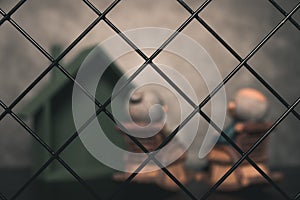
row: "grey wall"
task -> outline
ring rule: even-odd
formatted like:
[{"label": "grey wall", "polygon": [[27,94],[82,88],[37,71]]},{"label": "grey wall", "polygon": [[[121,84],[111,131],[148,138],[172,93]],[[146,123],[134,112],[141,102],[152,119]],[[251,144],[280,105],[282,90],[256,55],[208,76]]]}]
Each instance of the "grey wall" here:
[{"label": "grey wall", "polygon": [[[268,1],[252,0],[224,0],[220,1],[214,1],[199,15],[244,58],[255,46],[283,17]],[[12,17],[22,27],[38,42],[48,51],[53,44],[61,44],[65,48],[97,17],[83,2],[70,0],[58,1],[32,0],[25,3]],[[284,25],[248,63],[291,104],[300,94],[299,86],[300,64],[299,52],[300,48],[300,32],[289,22]],[[48,60],[40,53],[19,33],[6,21],[0,28],[0,99],[8,105],[31,83],[33,79],[45,69],[49,64]],[[171,0],[160,1],[156,0],[123,0],[107,16],[117,27],[123,31],[135,28],[148,27],[162,27],[172,29],[178,28],[183,21],[189,17],[189,13],[175,1]],[[31,164],[30,147],[32,142],[30,136],[15,122],[7,115],[0,123],[0,167],[11,166],[22,166]],[[298,146],[300,142],[299,130],[300,126],[299,121],[291,114],[276,130],[271,136],[270,159],[271,164],[276,166],[285,165],[300,165],[300,150]],[[219,68],[222,76],[226,76],[238,64],[237,60],[210,35],[195,19],[183,32],[201,44],[211,56]],[[244,68],[226,85],[226,89],[228,100],[232,97],[235,91],[242,87],[254,87],[263,91],[269,98],[271,108],[268,118],[275,121],[285,108]],[[84,47],[103,41],[115,33],[102,21],[98,26],[89,33],[64,59],[65,63],[72,58]],[[182,67],[174,60],[168,60],[168,65],[174,67],[188,78],[200,97],[206,96],[207,91],[190,69]],[[38,90],[43,83],[48,80],[48,75],[45,80],[24,98],[14,110],[20,109]],[[196,140],[190,151],[190,161],[194,163],[201,162],[197,159],[198,141]],[[18,1],[6,1],[0,0],[0,7],[7,13]],[[278,1],[288,12],[297,2],[294,0],[282,0]],[[94,1],[96,6],[102,11],[110,4],[109,0]],[[129,63],[142,60],[133,57],[124,61],[121,66],[124,71],[130,68]],[[190,0],[186,2],[195,9],[204,1],[194,1]],[[300,24],[300,11],[293,16]],[[203,122],[203,129],[207,126]],[[173,102],[169,102],[171,107]],[[297,109],[300,112],[299,105]]]}]

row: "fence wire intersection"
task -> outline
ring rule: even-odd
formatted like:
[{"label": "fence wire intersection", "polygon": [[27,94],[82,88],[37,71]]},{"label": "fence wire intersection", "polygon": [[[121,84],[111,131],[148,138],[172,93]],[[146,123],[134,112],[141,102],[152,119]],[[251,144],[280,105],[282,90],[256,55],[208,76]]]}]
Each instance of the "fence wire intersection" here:
[{"label": "fence wire intersection", "polygon": [[[98,16],[66,49],[55,59],[19,25],[11,18],[27,0],[21,0],[6,14],[0,7],[0,14],[3,16],[0,21],[0,27],[6,20],[18,31],[36,48],[52,63],[8,106],[0,100],[0,105],[4,110],[0,116],[0,122],[8,113],[16,121],[36,140],[41,144],[43,148],[49,152],[51,156],[40,168],[10,199],[16,199],[55,159],[88,191],[97,199],[102,199],[96,192],[59,156],[98,115],[103,112],[116,124],[117,120],[106,108],[117,95],[129,84],[149,65],[183,97],[194,109],[192,113],[164,140],[155,153],[151,153],[134,137],[128,134],[128,137],[142,149],[148,156],[148,157],[127,179],[109,199],[113,199],[116,194],[125,188],[128,183],[137,175],[150,160],[153,160],[162,170],[167,175],[193,200],[198,198],[185,186],[156,159],[155,156],[161,148],[168,144],[185,124],[198,113],[226,139],[233,148],[241,154],[241,158],[226,172],[224,176],[207,191],[200,199],[207,199],[238,166],[245,160],[246,160],[286,199],[299,199],[300,193],[295,196],[295,198],[291,198],[266,174],[260,169],[254,161],[248,157],[251,153],[284,119],[290,112],[299,120],[300,116],[294,109],[300,101],[300,97],[292,104],[288,104],[286,100],[269,84],[247,63],[251,58],[273,35],[278,30],[289,20],[299,31],[299,23],[291,16],[297,11],[300,6],[300,1],[290,12],[286,12],[278,3],[273,0],[268,0],[284,17],[262,40],[244,59],[198,15],[212,0],[207,0],[194,12],[189,5],[182,0],[177,0],[191,15],[149,58],[131,41],[127,38],[125,34],[112,23],[106,16],[121,0],[116,0],[110,4],[102,14],[89,0],[82,0]],[[198,106],[154,63],[152,62],[176,36],[186,28],[194,18],[207,29],[206,30],[214,36],[240,63],[224,79]],[[267,88],[287,109],[274,123],[271,128],[252,145],[248,151],[244,152],[204,113],[201,109],[243,66]],[[83,91],[95,104],[98,108],[97,112],[86,121],[56,152],[44,141],[40,138],[38,134],[29,127],[17,114],[12,111],[15,106],[54,68],[57,67],[60,71]],[[132,76],[129,77],[127,81],[115,95],[108,98],[103,105],[95,98],[79,83],[75,79],[59,62],[101,21],[102,20],[126,42],[131,46],[136,53],[142,57],[145,61]],[[0,199],[6,200],[9,199],[0,192]]]}]

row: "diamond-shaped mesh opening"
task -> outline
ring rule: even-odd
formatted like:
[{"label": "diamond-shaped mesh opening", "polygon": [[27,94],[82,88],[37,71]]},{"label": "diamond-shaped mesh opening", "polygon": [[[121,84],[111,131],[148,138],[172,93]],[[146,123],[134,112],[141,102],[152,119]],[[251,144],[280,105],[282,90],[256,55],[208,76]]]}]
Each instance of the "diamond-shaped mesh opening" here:
[{"label": "diamond-shaped mesh opening", "polygon": [[[296,147],[297,145],[297,140],[293,139],[297,131],[287,131],[287,127],[291,127],[291,130],[297,130],[299,127],[299,123],[295,123],[299,120],[295,116],[289,115],[283,123],[279,124],[277,128],[274,130],[274,134],[270,138],[270,147],[269,151],[274,152],[270,154],[269,163],[270,167],[275,171],[278,171],[279,168],[287,168],[295,164],[290,164],[295,162],[299,159],[294,156],[298,150]],[[281,187],[293,196],[297,194],[298,190],[294,187],[293,183],[299,178],[299,173],[297,173],[295,167],[291,167],[291,169],[279,183]],[[281,151],[283,150],[282,145],[278,145],[283,141],[289,145],[293,151],[287,152]],[[285,160],[287,161],[282,162],[281,166],[275,166],[277,165],[273,162],[277,160],[282,160],[284,157],[289,159]],[[286,181],[289,177],[292,181]]]},{"label": "diamond-shaped mesh opening", "polygon": [[[95,16],[83,2],[78,2],[78,4],[72,4],[72,1],[64,1],[63,3],[57,4],[56,2],[42,1],[27,1],[12,17],[23,29],[27,31],[29,35],[37,41],[42,47],[47,48],[54,44],[61,44],[64,48],[69,45],[95,18]],[[60,19],[64,18],[64,21],[60,20]],[[64,30],[72,30],[70,32]],[[56,37],[59,33],[60,37]],[[80,5],[80,9],[78,9]]]},{"label": "diamond-shaped mesh opening", "polygon": [[[137,1],[121,1],[119,6],[113,11],[108,14],[107,17],[110,20],[119,28],[123,30],[136,28],[147,27],[160,27],[163,25],[164,28],[175,29],[180,26],[180,25],[189,15],[183,10],[179,4],[175,2],[170,4],[171,1],[166,1],[162,2],[158,0],[151,2],[145,0]],[[126,18],[126,24],[122,23],[118,23],[122,18]],[[155,18],[149,17],[144,19],[141,17],[146,15],[151,16],[156,16]],[[155,20],[156,17],[160,18],[160,21]],[[161,6],[156,6],[157,3]],[[129,16],[129,12],[132,12]]]},{"label": "diamond-shaped mesh opening", "polygon": [[[282,96],[285,97],[285,101],[291,102],[298,97],[297,93],[290,92],[291,90],[291,85],[295,84],[294,80],[290,78],[293,74],[299,74],[299,69],[297,66],[299,61],[299,57],[295,54],[287,52],[292,52],[297,51],[297,45],[300,41],[299,32],[292,23],[286,23],[270,40],[248,63],[258,74]],[[285,77],[286,80],[285,85],[279,84],[278,79],[282,77]],[[290,34],[290,37],[286,36]]]},{"label": "diamond-shaped mesh opening", "polygon": [[9,1],[7,2],[1,1],[0,6],[1,4],[1,9],[2,9],[6,12],[10,11],[18,2],[19,1],[15,0],[13,1]]},{"label": "diamond-shaped mesh opening", "polygon": [[[6,116],[2,119],[0,127],[1,133],[5,136],[3,140],[1,140],[1,152],[5,152],[5,154],[1,154],[1,179],[0,183],[2,190],[3,194],[8,197],[12,197],[28,180],[31,176],[31,170],[23,167],[24,166],[30,166],[33,171],[41,167],[42,162],[46,161],[50,155],[38,142],[37,140],[33,139],[29,132],[24,129],[16,120],[20,120],[18,118],[16,119],[11,116]],[[38,159],[36,157],[42,155],[42,159],[39,159],[41,163],[34,163],[39,166],[32,166],[32,161]],[[22,143],[22,145],[18,145],[18,143]],[[8,127],[14,127],[12,128],[6,128]],[[38,154],[35,152],[39,152],[39,155]],[[27,124],[31,123],[26,122]]]},{"label": "diamond-shaped mesh opening", "polygon": [[[274,55],[271,49],[268,57],[271,61],[275,55],[280,61],[277,66],[292,65],[291,69],[286,69],[286,74],[293,73],[297,75],[297,56],[291,55],[298,51],[297,46],[299,26],[299,12],[300,2],[275,1],[251,3],[247,2],[212,2],[208,0],[195,3],[188,1],[169,2],[165,1],[160,3],[144,1],[135,2],[117,0],[113,2],[107,1],[97,5],[85,0],[81,4],[51,2],[37,3],[33,1],[21,1],[15,4],[7,3],[1,3],[1,29],[6,30],[8,25],[20,33],[16,38],[22,36],[31,43],[29,48],[40,51],[40,55],[35,57],[34,62],[43,67],[42,73],[31,78],[32,82],[13,101],[5,94],[1,95],[0,104],[3,110],[0,116],[1,123],[9,125],[10,132],[15,131],[13,123],[4,121],[10,118],[22,126],[27,132],[33,136],[39,147],[49,155],[43,157],[31,177],[18,191],[14,196],[7,194],[10,188],[0,188],[0,199],[26,198],[27,192],[35,189],[34,182],[38,179],[42,179],[48,189],[40,190],[42,197],[50,194],[59,199],[66,197],[58,196],[62,191],[71,199],[79,198],[79,193],[85,198],[100,199],[104,196],[111,200],[125,191],[128,198],[132,199],[136,197],[143,198],[145,196],[153,198],[152,193],[159,193],[159,199],[163,199],[171,194],[158,188],[160,183],[149,186],[154,187],[144,193],[130,192],[130,188],[137,181],[142,166],[152,163],[161,168],[162,164],[155,157],[149,156],[129,178],[120,183],[113,183],[117,188],[113,194],[102,194],[101,190],[110,190],[105,180],[99,180],[99,190],[96,181],[90,180],[88,184],[85,179],[91,171],[86,172],[76,165],[81,161],[72,158],[72,154],[78,154],[78,159],[83,151],[87,154],[78,138],[91,121],[90,119],[77,130],[72,125],[70,110],[71,103],[69,95],[72,87],[58,95],[61,99],[50,98],[49,102],[36,112],[36,118],[33,124],[33,130],[14,112],[24,98],[28,98],[31,91],[42,82],[52,69],[59,74],[63,80],[73,85],[75,73],[69,68],[64,68],[60,62],[63,58],[69,56],[71,51],[100,23],[113,32],[121,34],[121,38],[132,47],[136,47],[134,42],[121,33],[127,29],[148,26],[161,26],[189,33],[194,27],[202,25],[208,32],[212,36],[228,51],[221,54],[217,60],[222,67],[221,57],[231,55],[231,57],[220,71],[224,77],[223,82],[215,86],[215,90],[200,95],[202,101],[192,102],[185,90],[181,89],[157,63],[160,59],[166,45],[175,41],[178,33],[172,34],[160,49],[153,54],[144,50],[136,50],[137,55],[142,58],[140,65],[156,71],[158,77],[164,80],[190,104],[193,108],[181,124],[175,123],[174,128],[166,137],[157,150],[171,143],[174,138],[184,138],[181,129],[189,123],[196,115],[208,123],[229,143],[228,147],[235,152],[235,158],[226,170],[201,192],[194,190],[195,186],[186,185],[181,177],[169,168],[163,168],[160,175],[164,177],[179,189],[180,193],[191,199],[204,199],[213,198],[217,195],[216,190],[221,188],[242,169],[245,162],[250,163],[248,172],[261,174],[272,190],[277,190],[284,199],[299,199],[299,191],[289,189],[278,184],[255,159],[255,153],[274,132],[275,127],[283,127],[285,123],[291,123],[290,127],[294,127],[300,118],[296,107],[299,102],[298,92],[296,87],[298,79],[291,75],[291,83],[287,85],[287,89],[277,92],[282,87],[268,80],[268,71],[261,70],[262,66],[260,62],[259,52],[265,49],[284,46],[286,42],[280,43],[280,35],[292,34],[287,37],[291,47],[287,51],[292,53]],[[245,149],[239,143],[226,136],[222,128],[212,120],[209,111],[211,100],[225,85],[227,91],[232,91],[234,79],[246,80],[248,76],[261,83],[260,87],[270,92],[266,95],[279,100],[270,106],[280,107],[272,125],[258,138]],[[80,83],[76,82],[84,94],[95,104],[96,110],[100,107],[98,121],[103,123],[110,119],[110,127],[114,127],[117,119],[113,115],[109,105],[114,101],[109,95],[103,96],[100,91],[96,96],[97,100]],[[249,196],[250,194],[263,199],[276,197],[271,193],[255,189],[248,188],[241,194]],[[60,179],[59,171],[77,181],[70,183],[78,186],[64,189],[55,178]],[[58,42],[63,44],[64,48],[55,52],[47,52],[48,47]],[[2,55],[4,61],[11,56],[19,59],[16,52],[23,56],[18,48],[7,55]],[[136,138],[129,137],[143,152],[148,153],[144,145]],[[65,29],[70,30],[59,37],[55,36]],[[294,59],[293,64],[284,62],[286,56],[288,60]],[[136,78],[147,71],[141,68]],[[261,9],[257,16],[253,16],[253,11]],[[129,76],[127,83],[131,85],[133,80]],[[293,95],[284,92],[292,88]],[[42,59],[47,60],[48,64],[41,64]],[[26,178],[29,173],[20,171]],[[91,164],[97,172],[97,164]],[[10,45],[5,45],[3,49],[9,49]],[[6,77],[2,83],[10,82]],[[290,179],[293,183],[297,184],[297,180]],[[244,17],[248,19],[247,23],[243,22]],[[54,12],[50,12],[52,7],[56,8]],[[217,13],[224,16],[216,18]],[[105,110],[100,104],[104,102]],[[279,69],[280,75],[285,74]],[[64,12],[74,10],[79,12]],[[58,80],[52,79],[52,84]],[[157,21],[155,17],[163,19]],[[195,34],[193,38],[199,39]],[[233,29],[235,34],[230,34]],[[41,21],[45,17],[47,21]],[[226,25],[222,29],[221,24]],[[209,174],[209,170],[203,174]],[[142,18],[143,14],[148,17]],[[2,34],[11,35],[6,32]]]},{"label": "diamond-shaped mesh opening", "polygon": [[[203,23],[207,25],[215,31],[218,35],[222,36],[222,31],[215,29],[215,27],[205,18],[201,16],[203,15],[199,15],[199,18],[192,21],[183,31],[184,34],[186,34],[203,46],[207,52],[211,57],[214,61],[218,68],[222,76],[225,76],[230,73],[239,62],[238,61],[221,43],[217,42],[216,38],[208,31],[206,27],[203,26]],[[228,42],[230,41],[224,40]],[[236,50],[238,49],[233,48]]]},{"label": "diamond-shaped mesh opening", "polygon": [[[63,58],[61,62],[64,67],[67,67],[63,64],[69,64],[80,57],[82,57],[83,61],[84,59],[93,48],[93,47],[99,43],[99,41],[103,41],[108,38],[114,34],[114,32],[105,22],[101,20],[81,41]],[[93,14],[92,20],[91,18],[90,22],[96,19],[97,15],[95,13],[91,13]],[[64,47],[60,42],[57,43],[61,50],[59,51],[65,50],[61,48]],[[82,61],[81,62],[77,62],[77,64],[81,64]],[[52,44],[51,44],[50,48],[54,45]],[[88,12],[93,12],[89,10],[88,10]],[[86,7],[88,6],[84,5],[82,5]]]},{"label": "diamond-shaped mesh opening", "polygon": [[[68,146],[61,154],[61,158],[81,177],[98,196],[105,199],[109,197],[117,190],[121,183],[113,179],[114,175],[119,172],[99,162],[86,148],[78,138]],[[69,176],[69,172],[65,170],[63,166],[59,163],[54,163],[53,175],[49,175],[48,177],[55,176],[58,182],[74,182],[72,176]],[[122,156],[119,156],[118,160],[122,160]],[[75,154],[78,156],[76,157],[72,156]],[[120,139],[116,142],[120,143]],[[55,186],[55,180],[53,184]],[[117,145],[121,145],[116,143],[115,143]]]},{"label": "diamond-shaped mesh opening", "polygon": [[[269,15],[270,15],[269,11],[272,6],[267,1],[263,1],[256,4],[251,4],[253,3],[243,0],[238,2],[230,1],[216,2],[212,2],[203,12],[200,16],[226,41],[230,44],[230,46],[234,49],[243,57],[262,39],[264,35],[270,31],[282,17],[279,12],[274,12],[272,16],[274,19],[274,21],[270,22]],[[259,8],[267,11],[265,12],[259,12],[255,15],[252,13]],[[257,18],[261,19],[260,20],[260,25],[257,24]],[[237,37],[242,39],[238,41],[235,38]],[[227,25],[225,27],[221,26],[225,24]],[[233,29],[239,31],[232,31]]]},{"label": "diamond-shaped mesh opening", "polygon": [[[43,71],[45,66],[49,63],[47,59],[34,48],[32,48],[32,45],[17,32],[14,27],[7,23],[2,24],[2,29],[0,32],[0,36],[7,39],[1,41],[1,45],[3,49],[1,56],[1,60],[6,60],[6,66],[8,70],[4,70],[4,68],[1,68],[1,79],[6,80],[10,77],[17,76],[21,76],[23,77],[19,85],[15,84],[8,84],[4,82],[1,86],[0,92],[3,97],[1,100],[8,104],[12,102],[19,94],[25,90],[28,85]],[[30,59],[32,55],[37,58],[34,60]],[[41,84],[45,83],[48,79],[46,77]],[[26,97],[26,99],[30,99],[30,95]]]},{"label": "diamond-shaped mesh opening", "polygon": [[[6,152],[5,154],[1,154],[1,167],[5,167],[4,163],[8,163],[8,166],[18,166],[17,162],[16,164],[16,159],[12,159],[19,157],[23,159],[18,161],[20,165],[21,163],[21,165],[25,163],[30,164],[31,160],[29,156],[31,153],[31,151],[29,147],[31,146],[31,136],[10,116],[6,116],[2,121],[0,128],[1,130],[1,134],[3,134],[4,138],[1,142],[1,152]],[[22,141],[24,145],[19,147],[20,148],[14,148],[18,142]],[[14,127],[13,129],[9,129],[8,127]]]}]

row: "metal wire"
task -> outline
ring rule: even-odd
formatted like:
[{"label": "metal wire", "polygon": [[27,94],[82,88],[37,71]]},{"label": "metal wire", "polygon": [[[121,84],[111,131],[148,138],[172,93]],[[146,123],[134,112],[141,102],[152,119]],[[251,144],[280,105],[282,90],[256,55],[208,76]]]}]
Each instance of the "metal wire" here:
[{"label": "metal wire", "polygon": [[[116,0],[110,4],[102,14],[89,0],[82,1],[99,16],[55,59],[19,25],[10,17],[27,1],[21,0],[6,14],[0,7],[0,14],[3,16],[0,21],[0,27],[6,20],[18,31],[37,49],[52,63],[8,106],[0,100],[0,105],[4,110],[0,116],[0,121],[8,114],[24,128],[43,148],[49,152],[50,157],[38,170],[10,199],[16,199],[55,159],[96,199],[101,199],[97,193],[59,156],[78,136],[102,111],[116,124],[117,120],[106,108],[117,95],[129,84],[149,65],[183,97],[194,109],[182,123],[176,127],[174,131],[159,145],[155,152],[151,153],[134,137],[130,135],[127,136],[149,156],[124,182],[109,199],[112,199],[129,184],[138,173],[146,166],[149,161],[153,160],[169,178],[173,180],[178,186],[184,192],[192,199],[198,199],[186,187],[155,158],[160,149],[167,145],[186,124],[198,113],[222,135],[237,152],[241,154],[241,158],[226,172],[224,176],[203,195],[200,199],[207,199],[238,166],[245,160],[246,160],[286,199],[291,199],[288,194],[279,187],[268,175],[263,172],[254,161],[249,158],[250,153],[257,148],[260,144],[284,119],[291,111],[299,121],[300,115],[294,109],[300,101],[300,97],[291,105],[247,63],[259,50],[281,27],[288,20],[299,30],[299,23],[291,17],[299,8],[300,2],[288,13],[277,3],[273,0],[268,0],[275,8],[285,16],[263,39],[244,59],[220,36],[201,18],[200,19],[199,14],[212,0],[206,0],[198,9],[194,11],[182,0],[176,0],[191,14],[167,40],[149,57],[148,57],[119,29],[105,16],[122,0]],[[176,37],[181,32],[188,26],[194,18],[201,24],[240,62],[208,96],[197,106],[156,64],[152,62]],[[247,152],[243,152],[205,113],[201,110],[220,89],[239,71],[243,66],[272,93],[287,109],[281,116],[263,136],[257,140]],[[56,66],[67,78],[68,78],[81,89],[81,90],[98,108],[95,114],[90,117],[76,132],[72,134],[56,152],[45,142],[20,118],[11,110]],[[142,57],[145,61],[129,78],[122,87],[102,104],[79,83],[74,78],[59,62],[102,20],[128,44],[132,47],[135,52]],[[0,199],[7,200],[7,198],[0,192]],[[300,193],[298,193],[294,199],[299,199]]]},{"label": "metal wire", "polygon": [[[58,64],[59,60],[60,60],[66,55],[65,51],[55,60],[37,43],[16,23],[12,20],[8,19],[26,38],[30,40],[30,42],[36,46],[52,63],[57,63],[57,64],[65,75],[73,81],[74,81],[74,79],[70,74],[66,72],[63,67]],[[73,134],[61,148],[55,153],[52,151],[51,153],[57,156],[78,136],[79,132],[80,132],[90,123],[87,123],[86,126],[83,126],[84,128]],[[77,179],[86,187],[90,190],[87,186],[87,184],[69,167],[64,162],[61,158],[57,157],[57,158],[66,169]],[[164,172],[168,174],[173,181],[179,185],[181,185],[181,184],[167,169],[163,169]],[[98,109],[101,111],[96,113],[98,114],[93,116],[87,121],[91,122],[99,113],[105,109],[97,100],[96,104],[102,106]],[[136,143],[137,143],[140,148],[146,153],[148,153],[148,151],[134,138],[130,136],[129,137]],[[11,109],[11,108],[4,106],[5,110],[4,114],[3,112],[3,117],[8,113],[12,114]],[[41,143],[43,144],[43,146],[49,150],[49,147],[36,135],[35,134],[36,139]],[[93,98],[79,83],[75,82],[85,93],[86,94],[91,96],[88,97]],[[161,166],[161,164],[154,158],[152,158],[155,162]],[[17,103],[13,102],[10,107],[14,107],[18,102]],[[169,42],[178,34],[173,34],[173,38],[169,40]],[[182,189],[188,192],[186,193],[191,193],[185,188]],[[102,15],[98,17],[101,18],[105,15],[104,14],[100,14]],[[14,197],[21,193],[20,192],[19,190],[16,195]],[[71,44],[72,48],[76,45]],[[26,130],[30,129],[27,125]],[[48,165],[52,162],[46,162]],[[5,15],[4,11],[2,10],[1,10],[4,15]],[[52,68],[51,64],[48,68]],[[48,161],[53,159],[51,157]],[[23,126],[25,125],[21,123],[22,127]],[[21,188],[25,188],[26,185]],[[180,28],[181,28],[185,26],[181,26]],[[162,45],[166,45],[166,43]],[[95,194],[94,192],[94,196],[96,196]],[[45,72],[48,73],[48,71]],[[32,134],[32,129],[31,132]]]},{"label": "metal wire", "polygon": [[[118,90],[114,93],[112,97],[107,100],[103,105],[106,107],[129,83],[131,83],[134,78],[146,68],[148,64],[151,64],[158,73],[167,77],[161,70],[157,70],[158,67],[152,62],[154,58],[158,56],[169,43],[191,22],[196,16],[198,14],[212,1],[210,0],[206,0],[188,19],[184,21],[180,27],[156,50],[149,58],[135,45],[123,34],[120,35],[130,46],[134,48],[134,49],[141,57],[145,59],[145,62],[132,74]],[[165,79],[169,84],[176,88],[176,91],[180,93],[185,100],[189,103],[194,107],[195,107],[195,105],[189,97],[182,91],[176,85],[171,79]],[[98,14],[101,14],[99,10],[94,7],[88,0],[84,0],[84,2]],[[117,27],[113,26],[115,28],[113,28],[118,34],[121,33]],[[106,19],[107,24],[111,27],[111,25],[110,21]]]},{"label": "metal wire", "polygon": [[[239,62],[242,62],[242,57],[221,37],[201,18],[198,15],[196,18],[207,30],[210,33],[230,52]],[[253,75],[253,76],[257,78],[273,95],[287,108],[290,106],[285,99],[272,88],[256,71],[246,62],[245,61],[244,65],[248,71],[249,70]],[[180,0],[177,1],[186,9],[186,10],[192,14],[194,12],[184,1]],[[293,114],[300,120],[300,114],[293,110]]]},{"label": "metal wire", "polygon": [[[213,127],[217,130],[217,132],[221,134],[221,135],[235,150],[243,156],[245,154],[235,142],[230,138],[208,117],[204,112],[200,110],[200,115]],[[289,198],[288,194],[273,181],[253,160],[251,160],[247,155],[245,159],[261,174],[274,188],[286,198],[289,199]]]},{"label": "metal wire", "polygon": [[[74,177],[88,190],[90,191],[90,193],[98,199],[101,199],[98,196],[79,175],[74,172],[74,171],[64,160],[60,158],[58,154],[52,150],[52,148],[47,145],[33,130],[29,127],[12,111],[8,112],[22,127],[44,147],[44,149],[48,151],[52,156],[29,180],[15,193],[11,199],[16,199],[31,182],[51,164],[54,159],[58,160],[69,172]],[[4,109],[8,109],[6,105],[0,100],[0,104]]]},{"label": "metal wire", "polygon": [[[284,16],[287,16],[288,14],[278,3],[273,0],[269,0],[269,3],[270,1],[273,6],[274,4],[274,7],[280,11]],[[298,23],[291,17],[290,16],[289,21],[299,30],[300,30],[300,26],[299,23]]]},{"label": "metal wire", "polygon": [[[105,11],[105,12],[91,23],[75,40],[58,56],[35,80],[12,102],[12,104],[7,108],[11,110],[19,101],[23,99],[26,94],[33,89],[36,84],[55,66],[57,65],[60,60],[64,58],[64,56],[70,52],[89,32],[103,19],[105,15],[115,7],[120,1],[121,0],[115,0]],[[8,110],[5,110],[0,116],[0,120],[7,114]]]},{"label": "metal wire", "polygon": [[[272,126],[272,127],[268,129],[266,133],[261,137],[260,137],[258,141],[254,143],[248,151],[244,153],[242,157],[223,175],[211,188],[211,189],[204,194],[201,199],[207,199],[210,195],[212,192],[216,190],[218,186],[220,186],[229,175],[245,160],[248,155],[252,153],[270,133],[279,125],[282,120],[286,118],[289,113],[296,107],[300,100],[300,96],[292,105],[292,106],[283,113],[275,122]],[[289,199],[291,198],[287,197],[285,198]]]},{"label": "metal wire", "polygon": [[[24,92],[23,92],[14,100],[12,104],[8,107],[0,100],[0,104],[5,110],[0,117],[1,121],[5,115],[9,114],[37,140],[52,156],[24,185],[16,192],[11,199],[17,198],[23,191],[23,190],[27,188],[29,184],[43,172],[43,170],[47,168],[54,159],[54,158],[58,160],[66,169],[75,178],[95,197],[98,199],[101,199],[96,192],[91,189],[88,185],[70,166],[57,155],[63,151],[60,148],[56,153],[32,130],[27,126],[25,122],[20,119],[12,110],[15,105],[17,105],[20,100],[46,75],[53,67],[57,65],[60,60],[68,53],[70,52],[72,48],[76,46],[83,37],[99,23],[102,18],[120,1],[116,0],[106,9],[104,13],[100,16],[84,31],[73,41],[69,47],[65,50],[54,60],[40,45],[19,26],[14,21],[9,18],[11,17],[5,17],[7,14],[1,9],[1,13],[4,17],[5,20],[9,20],[13,26],[35,46],[41,52],[48,58],[52,61],[49,67],[44,71],[43,71],[41,75],[31,83],[29,87],[26,88]],[[14,12],[21,6],[20,2],[9,12],[9,16]],[[69,75],[68,73],[64,73],[65,75]]]},{"label": "metal wire", "polygon": [[1,20],[0,21],[0,27],[3,23],[4,22],[10,18],[13,13],[14,13],[24,4],[26,0],[22,0],[16,4],[10,11],[9,13],[5,14]]}]

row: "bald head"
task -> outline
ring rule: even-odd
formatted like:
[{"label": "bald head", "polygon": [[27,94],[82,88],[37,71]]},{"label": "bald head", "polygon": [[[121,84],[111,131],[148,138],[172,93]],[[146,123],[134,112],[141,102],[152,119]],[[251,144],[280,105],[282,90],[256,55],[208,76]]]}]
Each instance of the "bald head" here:
[{"label": "bald head", "polygon": [[229,110],[231,108],[230,107],[234,107],[236,117],[241,120],[252,121],[258,121],[262,119],[265,115],[268,107],[268,103],[266,97],[260,92],[254,89],[250,88],[246,88],[239,90],[236,94],[234,100],[234,102],[229,103]]},{"label": "bald head", "polygon": [[132,119],[135,123],[149,124],[150,122],[154,123],[161,122],[163,121],[165,116],[164,103],[161,98],[158,94],[152,91],[135,91],[130,98],[129,105],[129,113]]}]

